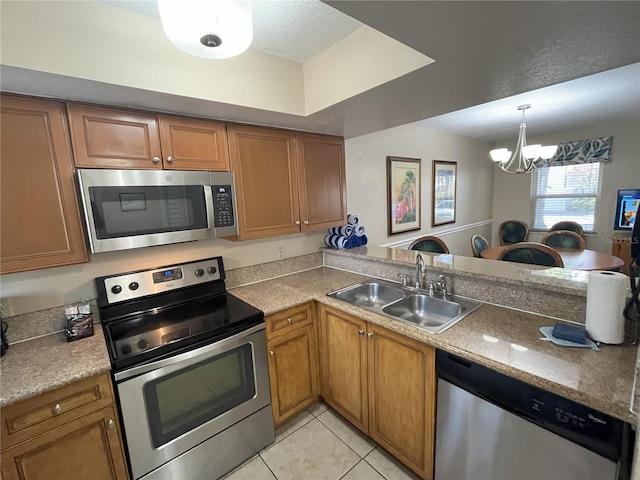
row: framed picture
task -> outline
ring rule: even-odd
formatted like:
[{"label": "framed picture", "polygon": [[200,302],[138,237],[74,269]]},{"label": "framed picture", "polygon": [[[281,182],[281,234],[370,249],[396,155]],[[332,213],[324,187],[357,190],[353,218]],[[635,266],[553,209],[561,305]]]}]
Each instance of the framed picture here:
[{"label": "framed picture", "polygon": [[456,190],[457,168],[457,162],[443,161],[433,160],[433,167],[432,211],[432,226],[436,226],[455,222],[456,214]]},{"label": "framed picture", "polygon": [[421,160],[419,159],[387,156],[387,176],[388,234],[392,235],[421,229]]}]

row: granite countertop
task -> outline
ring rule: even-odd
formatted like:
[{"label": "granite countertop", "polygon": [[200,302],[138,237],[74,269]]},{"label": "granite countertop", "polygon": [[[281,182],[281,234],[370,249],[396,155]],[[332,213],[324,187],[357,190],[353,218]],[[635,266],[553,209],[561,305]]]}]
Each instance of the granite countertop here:
[{"label": "granite countertop", "polygon": [[101,325],[96,322],[93,336],[71,342],[67,342],[63,331],[26,341],[12,344],[0,361],[0,408],[16,402],[88,377],[110,371],[110,362]]},{"label": "granite countertop", "polygon": [[441,334],[434,334],[327,296],[328,292],[371,278],[367,276],[324,267],[308,271],[231,289],[231,293],[263,310],[268,315],[310,300],[315,300],[438,348],[456,354],[505,374],[588,406],[633,424],[637,424],[637,417],[629,410],[634,383],[637,347],[629,345],[613,346],[603,345],[598,352],[587,348],[573,348],[561,347],[547,341],[541,341],[540,326],[553,326],[557,321],[551,318],[488,304],[484,305]]},{"label": "granite countertop", "polygon": [[[229,292],[262,310],[268,315],[313,300],[320,302],[441,349],[458,355],[636,425],[636,417],[629,409],[634,384],[637,350],[635,346],[602,346],[598,352],[585,348],[565,348],[540,340],[539,327],[555,325],[555,320],[551,318],[488,304],[484,305],[441,334],[434,334],[332,298],[325,294],[353,284],[358,283],[371,277],[327,267],[320,267],[305,271],[230,289]],[[109,371],[110,364],[101,326],[96,323],[94,336],[68,343],[61,332],[12,345],[0,362],[1,407],[87,377]]]}]

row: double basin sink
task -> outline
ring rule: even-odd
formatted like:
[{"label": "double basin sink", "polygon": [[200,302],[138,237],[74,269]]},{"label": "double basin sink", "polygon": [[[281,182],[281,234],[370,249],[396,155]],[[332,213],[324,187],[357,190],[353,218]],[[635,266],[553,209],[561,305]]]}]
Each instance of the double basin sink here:
[{"label": "double basin sink", "polygon": [[461,298],[454,295],[447,295],[446,299],[434,297],[421,290],[397,285],[390,282],[378,281],[369,281],[356,284],[328,294],[329,296],[376,313],[413,325],[433,333],[439,333],[450,327],[481,306],[481,302]]}]

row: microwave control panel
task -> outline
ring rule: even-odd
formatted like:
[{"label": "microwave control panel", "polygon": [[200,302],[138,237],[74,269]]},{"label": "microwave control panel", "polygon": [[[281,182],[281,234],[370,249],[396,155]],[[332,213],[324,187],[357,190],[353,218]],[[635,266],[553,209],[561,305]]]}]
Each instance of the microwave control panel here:
[{"label": "microwave control panel", "polygon": [[230,185],[212,185],[212,190],[214,207],[215,227],[229,227],[235,225],[234,210],[232,195],[232,190]]}]

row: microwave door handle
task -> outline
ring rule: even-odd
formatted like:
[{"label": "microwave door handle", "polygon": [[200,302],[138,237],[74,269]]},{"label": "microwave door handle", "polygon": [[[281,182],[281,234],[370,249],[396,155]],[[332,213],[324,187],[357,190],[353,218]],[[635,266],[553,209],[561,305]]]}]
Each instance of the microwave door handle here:
[{"label": "microwave door handle", "polygon": [[203,185],[204,189],[205,203],[207,219],[208,226],[208,230],[214,233],[215,237],[215,207],[213,199],[212,189],[212,185]]}]

